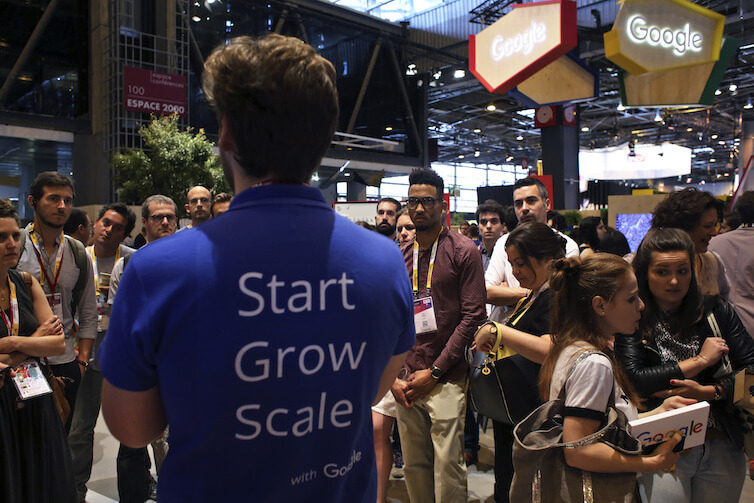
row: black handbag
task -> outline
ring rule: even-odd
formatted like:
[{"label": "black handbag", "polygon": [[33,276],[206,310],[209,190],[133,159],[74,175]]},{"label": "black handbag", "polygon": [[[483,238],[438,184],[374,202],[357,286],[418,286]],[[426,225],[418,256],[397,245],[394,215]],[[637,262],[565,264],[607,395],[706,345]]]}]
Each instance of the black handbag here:
[{"label": "black handbag", "polygon": [[521,356],[516,354],[493,361],[487,354],[476,351],[472,355],[468,397],[473,410],[496,421],[509,425],[513,425],[525,418],[534,409],[540,405],[537,389],[538,365]]},{"label": "black handbag", "polygon": [[[628,420],[624,413],[615,408],[614,391],[610,397],[605,425],[593,434],[573,442],[562,442],[565,401],[565,383],[558,398],[544,403],[515,426],[513,453],[514,476],[510,491],[510,502],[515,503],[531,502],[552,503],[629,503],[633,501],[636,487],[636,473],[600,473],[583,471],[565,464],[564,449],[578,447],[598,442],[602,442],[627,455],[641,455],[641,443],[627,432]],[[585,357],[599,351],[586,351],[579,356],[570,371],[569,375]]]}]

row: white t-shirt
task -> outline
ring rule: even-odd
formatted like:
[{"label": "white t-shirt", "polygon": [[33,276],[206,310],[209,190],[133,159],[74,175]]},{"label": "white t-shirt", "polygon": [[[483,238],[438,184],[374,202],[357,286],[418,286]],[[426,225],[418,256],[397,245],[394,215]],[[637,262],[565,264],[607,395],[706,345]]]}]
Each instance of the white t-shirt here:
[{"label": "white t-shirt", "polygon": [[[506,282],[509,287],[519,287],[520,284],[513,274],[511,265],[506,252],[506,244],[509,234],[504,234],[496,243],[488,266],[485,272],[485,286],[496,286]],[[509,312],[515,306],[493,306],[489,314],[490,319],[499,322],[504,321]],[[555,230],[553,230],[566,240],[566,257],[579,256],[579,252],[578,245],[569,237]]]},{"label": "white t-shirt", "polygon": [[592,346],[584,342],[580,342],[565,348],[558,358],[554,370],[550,388],[550,400],[557,399],[565,383],[565,404],[568,415],[600,420],[606,411],[611,391],[615,392],[615,407],[625,413],[629,421],[638,418],[638,410],[628,399],[614,378],[612,363],[604,354],[591,354],[580,361],[569,378],[568,375],[580,354],[587,350],[594,350]]}]

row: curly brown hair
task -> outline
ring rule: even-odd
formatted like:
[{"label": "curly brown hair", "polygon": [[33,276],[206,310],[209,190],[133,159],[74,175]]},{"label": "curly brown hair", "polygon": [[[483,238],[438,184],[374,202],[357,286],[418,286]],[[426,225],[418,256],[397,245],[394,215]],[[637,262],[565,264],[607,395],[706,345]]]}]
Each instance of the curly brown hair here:
[{"label": "curly brown hair", "polygon": [[716,210],[719,222],[722,222],[725,210],[725,204],[708,192],[700,191],[695,188],[688,188],[672,193],[656,207],[653,213],[652,227],[657,228],[661,227],[678,228],[690,232],[700,225],[701,217],[704,212],[711,208]]},{"label": "curly brown hair", "polygon": [[312,47],[295,38],[272,34],[260,38],[238,37],[216,48],[206,61],[202,81],[205,94],[216,109],[219,122],[225,121],[234,141],[234,156],[247,175],[256,179],[271,175],[281,180],[299,183],[307,181],[318,167],[329,145],[336,128],[339,110],[336,86],[336,73],[332,63],[317,55]]}]

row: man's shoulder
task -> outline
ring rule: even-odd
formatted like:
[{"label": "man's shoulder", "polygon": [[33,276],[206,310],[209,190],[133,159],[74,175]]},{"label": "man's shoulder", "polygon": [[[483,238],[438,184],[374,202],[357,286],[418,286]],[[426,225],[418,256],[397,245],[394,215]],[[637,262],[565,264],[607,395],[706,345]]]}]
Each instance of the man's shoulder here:
[{"label": "man's shoulder", "polygon": [[119,244],[120,250],[120,256],[122,257],[126,257],[130,256],[137,251],[136,249],[129,247],[125,245],[121,244],[120,246]]}]

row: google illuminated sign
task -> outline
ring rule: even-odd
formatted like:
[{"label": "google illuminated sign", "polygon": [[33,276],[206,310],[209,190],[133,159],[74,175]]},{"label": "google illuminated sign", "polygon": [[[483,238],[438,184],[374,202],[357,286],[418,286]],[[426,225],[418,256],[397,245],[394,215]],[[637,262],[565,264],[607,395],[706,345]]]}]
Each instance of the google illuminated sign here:
[{"label": "google illuminated sign", "polygon": [[577,46],[576,2],[572,0],[549,0],[547,1],[515,5],[512,11],[476,35],[471,35],[469,39],[469,69],[490,92],[506,93]]},{"label": "google illuminated sign", "polygon": [[634,75],[714,62],[719,59],[725,18],[724,16],[685,0],[624,0],[614,23],[612,30],[604,35],[606,57]]}]

